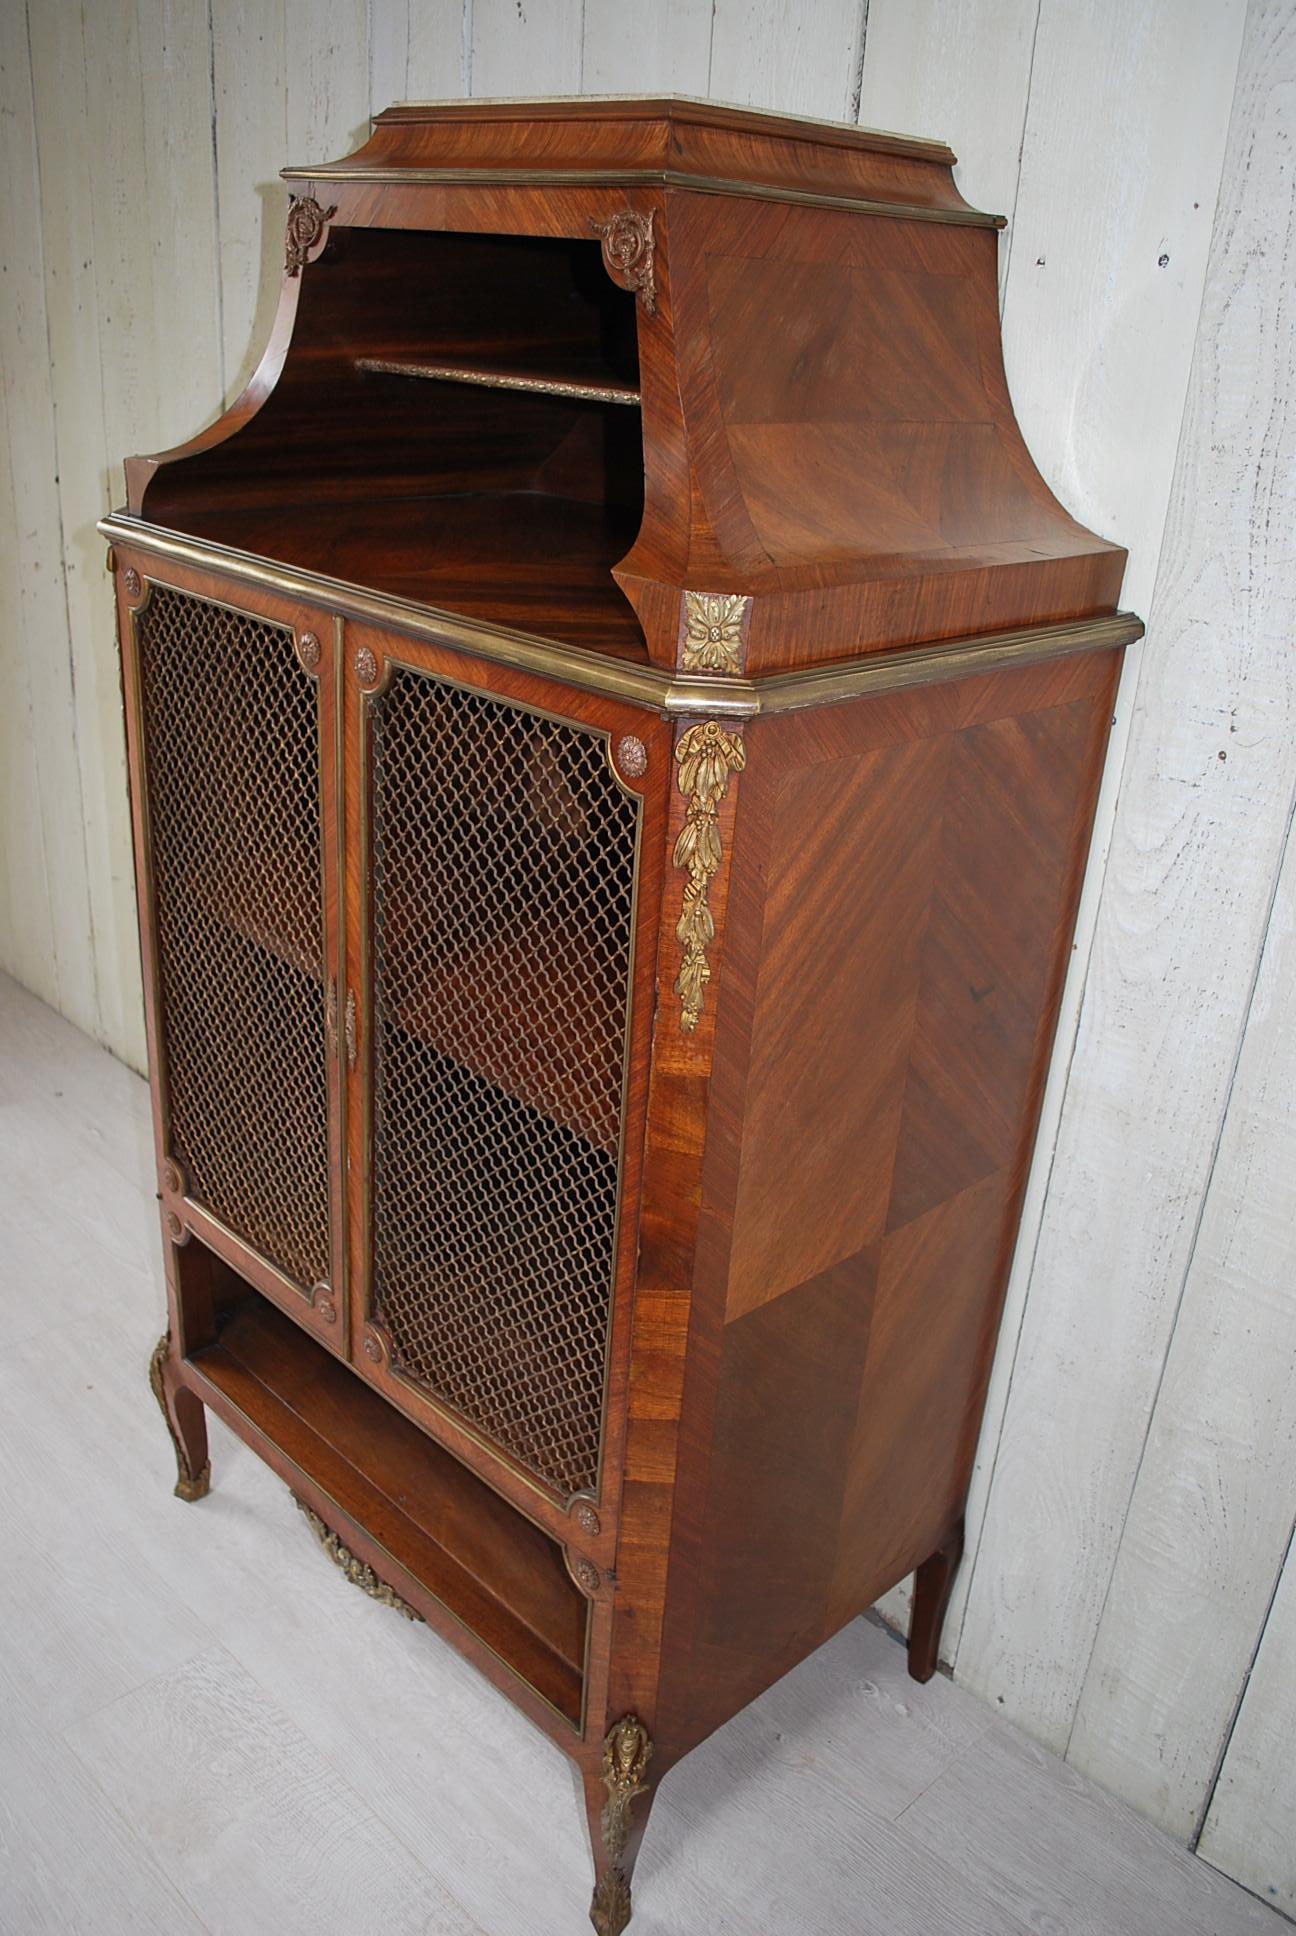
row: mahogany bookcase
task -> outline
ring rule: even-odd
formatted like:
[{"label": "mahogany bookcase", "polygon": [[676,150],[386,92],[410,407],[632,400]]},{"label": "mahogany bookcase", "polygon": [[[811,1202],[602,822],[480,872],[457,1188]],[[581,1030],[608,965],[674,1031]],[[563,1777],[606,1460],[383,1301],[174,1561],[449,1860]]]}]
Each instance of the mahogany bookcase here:
[{"label": "mahogany bookcase", "polygon": [[118,599],[169,1317],[151,1368],[188,1500],[206,1492],[208,1407],[284,1478],[332,1557],[366,1591],[435,1628],[564,1748],[582,1770],[595,1855],[594,1927],[609,1936],[629,1921],[629,1878],[655,1783],[694,1745],[915,1568],[910,1670],[929,1677],[961,1541],[962,1515],[1069,949],[1123,648],[1142,628],[1116,608],[1125,554],[1066,516],[1029,460],[1005,387],[996,298],[996,223],[960,199],[943,145],[674,99],[396,106],[348,160],[292,170],[281,307],[252,384],[215,425],[175,451],[127,461],[128,508],[104,521]]}]

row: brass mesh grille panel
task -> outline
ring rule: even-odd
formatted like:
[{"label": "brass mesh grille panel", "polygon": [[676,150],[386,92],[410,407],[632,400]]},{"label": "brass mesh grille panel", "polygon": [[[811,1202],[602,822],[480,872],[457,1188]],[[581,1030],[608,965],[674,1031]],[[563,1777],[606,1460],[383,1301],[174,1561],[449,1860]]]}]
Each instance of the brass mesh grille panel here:
[{"label": "brass mesh grille panel", "polygon": [[610,775],[602,737],[400,669],[370,709],[372,720],[374,1095],[372,1310],[390,1335],[393,1363],[563,1495],[597,1483],[617,1203],[638,808]]},{"label": "brass mesh grille panel", "polygon": [[304,1289],[327,1278],[329,1271],[329,1194],[326,1051],[322,983],[322,911],[317,692],[297,660],[292,631],[156,586],[138,620],[147,785],[171,1152],[183,1166],[192,1196]]}]

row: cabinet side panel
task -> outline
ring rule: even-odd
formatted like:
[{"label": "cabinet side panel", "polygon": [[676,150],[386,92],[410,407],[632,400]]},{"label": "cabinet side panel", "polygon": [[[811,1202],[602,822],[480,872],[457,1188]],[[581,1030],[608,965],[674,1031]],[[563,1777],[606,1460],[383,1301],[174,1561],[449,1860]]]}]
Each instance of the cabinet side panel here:
[{"label": "cabinet side panel", "polygon": [[722,1722],[934,1549],[960,1513],[967,1486],[1109,728],[1117,655],[1102,654],[764,723],[753,728],[730,902],[752,920],[752,980],[717,1026],[717,1089],[732,1127],[731,1154],[707,1169],[703,1218],[711,1233],[718,1337],[714,1383],[694,1382],[690,1425],[710,1446],[691,1546],[672,1555],[673,1724],[694,1741]]}]

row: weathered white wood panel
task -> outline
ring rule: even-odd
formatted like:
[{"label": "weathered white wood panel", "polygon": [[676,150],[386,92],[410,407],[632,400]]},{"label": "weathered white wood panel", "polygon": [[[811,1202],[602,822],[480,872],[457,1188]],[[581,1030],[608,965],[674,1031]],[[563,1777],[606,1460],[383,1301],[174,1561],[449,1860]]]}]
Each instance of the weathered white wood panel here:
[{"label": "weathered white wood panel", "polygon": [[214,210],[209,143],[188,139],[184,130],[210,128],[206,8],[145,0],[132,9],[82,7],[73,0],[50,0],[29,12],[64,559],[76,709],[62,729],[76,732],[102,1033],[138,1067],[144,1058],[120,698],[110,601],[104,597],[103,546],[94,524],[121,490],[120,458],[125,450],[173,440],[211,414],[213,398],[203,385],[215,328]]},{"label": "weathered white wood panel", "polygon": [[621,0],[585,0],[582,91],[594,93],[673,91],[688,94],[706,94],[710,89],[712,0],[656,0],[656,4],[628,6]]},{"label": "weathered white wood panel", "polygon": [[36,136],[24,14],[7,8],[0,15],[0,175],[6,186],[0,201],[0,433],[0,578],[7,617],[0,636],[0,820],[0,962],[93,1035],[100,1027],[76,741],[65,598],[40,217]]},{"label": "weathered white wood panel", "polygon": [[465,10],[462,0],[370,0],[369,34],[370,108],[374,114],[399,101],[454,98],[467,93],[467,44],[465,36]]},{"label": "weathered white wood panel", "polygon": [[[1285,135],[1296,90],[1296,12],[1271,0],[1252,9],[1243,56],[1155,616],[1194,719],[1185,741],[1200,757],[1195,803],[1178,825],[1215,856],[1186,870],[1203,891],[1195,921],[1236,929],[1226,1021],[1246,991],[1250,949],[1269,927],[1210,1184],[1068,1756],[1186,1841],[1198,1830],[1290,1533],[1296,1489],[1296,855],[1291,845],[1270,912],[1272,872],[1288,832],[1296,770],[1296,582],[1296,420],[1288,403],[1296,340],[1291,292],[1296,253],[1296,157]],[[1216,1106],[1213,1085],[1198,1123],[1208,1133]],[[1208,980],[1197,985],[1204,1006],[1220,1003]],[[1184,1071],[1174,1070],[1173,1094],[1184,1102]],[[1210,795],[1227,802],[1216,825]],[[1226,965],[1209,953],[1207,971]]]},{"label": "weathered white wood panel", "polygon": [[[1066,1746],[1088,1664],[1178,1299],[1236,1050],[1275,866],[1273,791],[1256,825],[1254,785],[1236,762],[1218,762],[1231,641],[1181,632],[1171,601],[1152,607],[1148,639],[1125,680],[1064,1014],[1077,1012],[1079,972],[1089,969],[1074,1052],[1063,1027],[1045,1107],[1045,1138],[1033,1170],[969,1511],[983,1529],[957,1589],[967,1614],[956,1656],[960,1675],[1056,1749]],[[1194,3],[1170,9],[1042,7],[1004,312],[1007,367],[1027,439],[1048,480],[1080,518],[1129,544],[1126,601],[1145,609],[1163,538],[1240,44],[1241,7]],[[1254,827],[1254,850],[1240,868],[1229,850],[1244,823]],[[1122,797],[1104,873],[1102,847],[1117,779]],[[1048,1138],[1065,1087],[1056,1143]]]},{"label": "weathered white wood panel", "polygon": [[1007,261],[1017,192],[1040,0],[869,0],[858,120],[863,125],[945,140],[960,157],[954,178],[971,204],[1010,219],[1000,245],[1001,272]]},{"label": "weathered white wood panel", "polygon": [[1198,1847],[1204,1858],[1292,1916],[1296,1914],[1296,1757],[1292,1752],[1296,1734],[1296,1538],[1288,1549],[1286,1562]]},{"label": "weathered white wood panel", "polygon": [[277,305],[283,269],[283,236],[288,197],[278,172],[285,166],[337,159],[367,136],[370,107],[368,11],[364,0],[213,0],[211,65],[215,94],[214,148],[218,191],[221,324],[224,395],[231,400],[244,386],[260,357]]},{"label": "weathered white wood panel", "polygon": [[856,119],[867,7],[866,0],[824,0],[810,8],[796,0],[714,0],[709,94],[717,99],[827,118]]},{"label": "weathered white wood panel", "polygon": [[468,90],[475,96],[527,96],[580,93],[581,89],[582,0],[468,0],[468,25],[471,53]]},{"label": "weathered white wood panel", "polygon": [[[1291,1008],[1296,978],[1296,845],[1289,844],[1223,1134],[1162,1385],[1068,1754],[1070,1760],[1187,1842],[1199,1827],[1291,1532],[1296,1489],[1296,1031]],[[1250,269],[1275,274],[1276,260],[1256,254],[1253,229],[1243,223],[1232,228],[1233,291],[1239,323],[1250,307],[1243,283]],[[1267,645],[1289,659],[1294,612],[1280,631],[1282,596],[1271,596]],[[1275,481],[1270,461],[1253,463],[1243,496],[1270,495]],[[1254,733],[1256,761],[1272,756],[1266,723],[1253,717],[1238,722],[1237,738]],[[1259,571],[1255,581],[1277,593],[1284,574]],[[1230,368],[1227,326],[1213,336]],[[1281,547],[1284,523],[1276,519],[1268,537]],[[1265,306],[1271,315],[1282,303],[1275,285]],[[1284,534],[1289,548],[1296,544],[1291,514]],[[1238,631],[1255,630],[1240,610]]]}]

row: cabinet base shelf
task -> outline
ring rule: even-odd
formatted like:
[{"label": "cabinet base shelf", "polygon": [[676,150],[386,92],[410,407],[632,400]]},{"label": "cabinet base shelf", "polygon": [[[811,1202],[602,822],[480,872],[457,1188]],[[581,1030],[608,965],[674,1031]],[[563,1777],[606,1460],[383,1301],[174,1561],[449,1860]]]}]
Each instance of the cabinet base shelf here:
[{"label": "cabinet base shelf", "polygon": [[581,1727],[588,1603],[570,1579],[559,1546],[255,1292],[250,1291],[225,1321],[215,1342],[195,1351],[180,1367],[180,1380],[274,1468],[294,1492],[395,1595],[472,1657],[516,1696],[518,1680],[574,1729]]}]

